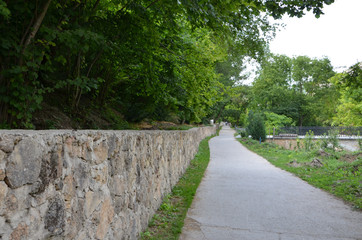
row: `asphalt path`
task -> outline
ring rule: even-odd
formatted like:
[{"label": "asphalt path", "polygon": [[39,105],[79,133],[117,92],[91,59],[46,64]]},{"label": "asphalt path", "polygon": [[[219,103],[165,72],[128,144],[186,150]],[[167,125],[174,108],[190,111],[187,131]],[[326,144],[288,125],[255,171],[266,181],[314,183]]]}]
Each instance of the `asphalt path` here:
[{"label": "asphalt path", "polygon": [[191,207],[188,212],[180,240],[233,240],[238,239],[255,240],[362,240],[362,213],[354,210],[342,201],[325,192],[310,185],[290,173],[275,167],[258,155],[248,150],[235,140],[233,130],[225,126],[220,132],[219,136],[211,139],[209,143],[211,156],[210,162],[203,179],[198,189]]}]

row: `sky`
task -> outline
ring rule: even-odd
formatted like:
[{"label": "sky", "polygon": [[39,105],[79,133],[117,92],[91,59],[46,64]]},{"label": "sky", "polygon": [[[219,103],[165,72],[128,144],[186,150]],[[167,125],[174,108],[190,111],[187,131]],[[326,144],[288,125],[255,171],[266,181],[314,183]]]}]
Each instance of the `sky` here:
[{"label": "sky", "polygon": [[362,61],[362,0],[336,0],[330,5],[326,5],[323,9],[324,15],[321,15],[319,19],[316,18],[309,12],[301,18],[291,18],[285,17],[280,21],[288,26],[276,33],[276,37],[270,44],[270,49],[272,53],[280,54],[284,54],[290,57],[304,55],[314,58],[321,58],[325,56],[330,59],[335,71],[340,72],[358,62]]}]

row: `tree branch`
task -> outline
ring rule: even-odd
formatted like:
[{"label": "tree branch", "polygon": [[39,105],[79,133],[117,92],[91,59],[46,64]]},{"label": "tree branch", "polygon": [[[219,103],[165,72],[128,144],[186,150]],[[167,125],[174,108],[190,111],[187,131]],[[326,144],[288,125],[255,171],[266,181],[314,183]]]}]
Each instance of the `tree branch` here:
[{"label": "tree branch", "polygon": [[153,5],[160,0],[156,0],[154,1],[147,6],[146,9],[147,9]]},{"label": "tree branch", "polygon": [[[35,36],[41,25],[44,18],[46,14],[50,4],[52,0],[48,0],[44,6],[44,7],[40,15],[38,16],[37,17],[33,26],[33,29],[28,36],[28,37],[25,42],[21,52],[21,55],[23,55],[23,54],[28,46],[31,42]],[[22,65],[22,57],[20,59],[20,65]]]},{"label": "tree branch", "polygon": [[35,36],[40,27],[41,24],[45,16],[49,6],[51,2],[51,0],[48,0],[44,7],[42,12],[37,18],[33,27],[33,29],[31,33],[29,35],[26,41],[25,42],[23,50],[24,51],[26,47],[30,44],[31,41]]},{"label": "tree branch", "polygon": [[98,5],[100,1],[101,0],[97,0],[93,6],[92,9],[92,11],[94,11]]},{"label": "tree branch", "polygon": [[117,14],[123,11],[129,4],[133,2],[133,0],[128,0],[130,1],[126,3],[121,9],[117,11]]},{"label": "tree branch", "polygon": [[88,69],[86,77],[87,76],[88,78],[91,71],[92,68],[101,55],[103,51],[104,50],[100,50],[95,58],[92,62],[89,68]]}]

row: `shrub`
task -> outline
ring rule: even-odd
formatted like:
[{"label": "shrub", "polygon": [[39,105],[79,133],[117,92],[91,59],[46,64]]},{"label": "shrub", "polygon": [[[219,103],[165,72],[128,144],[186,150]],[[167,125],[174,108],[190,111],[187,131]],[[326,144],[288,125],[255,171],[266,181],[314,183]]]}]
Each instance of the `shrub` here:
[{"label": "shrub", "polygon": [[279,132],[279,130],[281,127],[288,126],[294,126],[295,124],[293,121],[293,119],[288,117],[284,115],[280,115],[272,112],[264,112],[266,118],[265,123],[266,131],[269,135],[274,133],[274,128],[276,136]]},{"label": "shrub", "polygon": [[251,111],[250,110],[248,117],[248,121],[247,132],[253,139],[258,140],[261,138],[262,141],[265,141],[266,137],[266,133],[265,128],[263,117],[260,113],[255,113]]},{"label": "shrub", "polygon": [[329,132],[328,130],[328,135],[324,134],[321,140],[322,140],[321,144],[321,148],[324,149],[328,149],[330,145],[333,151],[339,146],[338,134],[339,134],[338,130],[330,130]]},{"label": "shrub", "polygon": [[248,135],[246,131],[242,131],[241,130],[240,135],[242,138],[248,137]]}]

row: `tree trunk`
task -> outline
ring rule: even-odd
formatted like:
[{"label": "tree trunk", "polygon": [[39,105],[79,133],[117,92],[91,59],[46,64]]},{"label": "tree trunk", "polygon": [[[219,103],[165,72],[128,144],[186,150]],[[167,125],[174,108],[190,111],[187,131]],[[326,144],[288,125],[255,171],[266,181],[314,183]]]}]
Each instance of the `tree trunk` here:
[{"label": "tree trunk", "polygon": [[24,43],[24,45],[21,52],[21,56],[19,62],[20,67],[23,63],[23,55],[26,49],[31,42],[33,40],[37,33],[47,12],[48,9],[51,2],[51,0],[48,0],[44,6],[44,7],[41,13],[36,19],[31,31],[26,40]]}]

